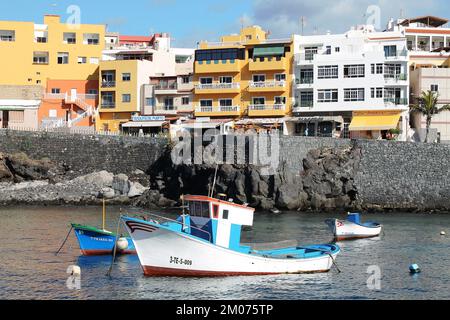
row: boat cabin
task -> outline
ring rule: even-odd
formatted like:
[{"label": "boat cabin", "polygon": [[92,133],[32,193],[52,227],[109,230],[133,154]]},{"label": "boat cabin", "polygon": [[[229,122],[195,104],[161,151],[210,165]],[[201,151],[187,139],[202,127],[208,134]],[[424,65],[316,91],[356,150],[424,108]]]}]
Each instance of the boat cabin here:
[{"label": "boat cabin", "polygon": [[194,236],[201,238],[214,244],[222,247],[238,251],[245,251],[249,249],[240,246],[242,226],[252,226],[253,222],[255,209],[228,201],[221,200],[204,196],[190,196],[184,196],[185,205],[188,207],[188,216],[184,216],[184,222],[185,228],[190,230],[184,230]]}]

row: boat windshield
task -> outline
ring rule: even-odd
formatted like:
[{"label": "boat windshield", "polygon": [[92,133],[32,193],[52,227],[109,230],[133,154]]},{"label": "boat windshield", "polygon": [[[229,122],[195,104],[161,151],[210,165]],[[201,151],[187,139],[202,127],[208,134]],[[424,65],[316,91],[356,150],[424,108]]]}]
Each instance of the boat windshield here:
[{"label": "boat windshield", "polygon": [[197,217],[210,218],[210,209],[209,202],[194,201],[190,201],[188,205],[189,205],[189,214],[194,217]]}]

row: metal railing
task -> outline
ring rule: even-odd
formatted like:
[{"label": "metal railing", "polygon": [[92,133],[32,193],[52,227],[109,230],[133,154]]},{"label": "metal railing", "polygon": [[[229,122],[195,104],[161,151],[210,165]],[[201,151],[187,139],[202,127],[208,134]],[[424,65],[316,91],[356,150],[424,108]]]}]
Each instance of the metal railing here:
[{"label": "metal railing", "polygon": [[249,109],[253,111],[268,111],[273,110],[277,111],[286,110],[286,105],[284,104],[276,104],[272,105],[249,105]]},{"label": "metal railing", "polygon": [[174,84],[160,85],[162,84],[156,85],[154,86],[155,90],[177,90],[178,86],[177,83],[172,83]]},{"label": "metal railing", "polygon": [[219,111],[222,112],[238,112],[240,111],[240,107],[238,106],[219,106]]},{"label": "metal railing", "polygon": [[384,98],[385,105],[386,104],[403,105],[408,105],[408,99],[406,98]]},{"label": "metal railing", "polygon": [[406,75],[408,74],[384,74],[384,77],[386,81],[407,81],[408,76]]},{"label": "metal railing", "polygon": [[101,108],[115,108],[116,105],[115,102],[105,101],[104,100],[101,104]]},{"label": "metal railing", "polygon": [[314,104],[314,102],[312,101],[301,101],[301,102],[295,105],[294,108],[294,109],[303,108],[313,108]]},{"label": "metal railing", "polygon": [[252,88],[272,88],[283,87],[283,89],[286,85],[286,82],[284,81],[272,81],[258,82],[250,81],[249,83],[249,87]]},{"label": "metal railing", "polygon": [[298,84],[313,84],[314,82],[314,78],[312,77],[306,77],[298,79]]},{"label": "metal railing", "polygon": [[390,53],[385,53],[385,58],[388,59],[393,59],[406,58],[408,55],[408,49],[407,51],[406,48],[403,50],[398,50],[394,52]]},{"label": "metal railing", "polygon": [[195,109],[196,112],[205,112],[203,113],[212,112],[239,112],[240,110],[240,106],[226,106],[206,107],[199,106],[195,107]]},{"label": "metal railing", "polygon": [[195,85],[195,89],[200,90],[222,89],[240,89],[240,83],[218,83],[214,84],[201,84]]},{"label": "metal railing", "polygon": [[112,88],[116,86],[116,81],[102,81],[101,85],[103,89],[104,88]]}]

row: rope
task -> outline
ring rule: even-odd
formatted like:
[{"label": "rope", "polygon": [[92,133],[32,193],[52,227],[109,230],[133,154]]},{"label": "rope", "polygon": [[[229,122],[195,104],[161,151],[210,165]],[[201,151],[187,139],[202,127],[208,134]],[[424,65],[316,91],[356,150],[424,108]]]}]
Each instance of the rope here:
[{"label": "rope", "polygon": [[63,243],[59,249],[55,254],[56,257],[60,252],[66,243],[72,230],[73,230],[73,226],[72,225]]},{"label": "rope", "polygon": [[299,249],[307,249],[315,251],[322,252],[326,254],[331,258],[332,262],[336,269],[337,269],[338,273],[340,273],[342,272],[339,268],[331,252],[325,250],[314,248],[300,247],[296,247]]},{"label": "rope", "polygon": [[111,275],[114,263],[115,263],[116,254],[117,250],[117,245],[119,234],[120,225],[122,214],[121,212],[118,220],[116,236],[115,241],[113,253],[113,256],[111,264],[109,269],[106,275],[111,278]]}]

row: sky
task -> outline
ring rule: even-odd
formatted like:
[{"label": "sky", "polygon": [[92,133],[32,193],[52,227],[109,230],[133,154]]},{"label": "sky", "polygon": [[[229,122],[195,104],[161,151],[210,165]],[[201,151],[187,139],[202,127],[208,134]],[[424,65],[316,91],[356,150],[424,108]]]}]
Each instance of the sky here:
[{"label": "sky", "polygon": [[[108,25],[108,31],[129,35],[147,35],[157,32],[168,32],[174,40],[174,46],[183,47],[195,47],[200,40],[218,41],[222,35],[240,32],[240,26],[259,25],[270,32],[272,38],[285,38],[293,34],[308,34],[341,33],[347,31],[351,26],[369,23],[377,25],[382,31],[390,18],[411,17],[426,15],[434,15],[450,19],[450,7],[447,0],[219,0],[130,0],[126,1],[106,0],[14,0],[0,10],[0,20],[32,21],[42,24],[43,14],[59,14],[64,22],[70,17],[66,10],[72,5],[79,6],[81,14],[81,23]],[[304,17],[302,25],[300,17]]]}]

